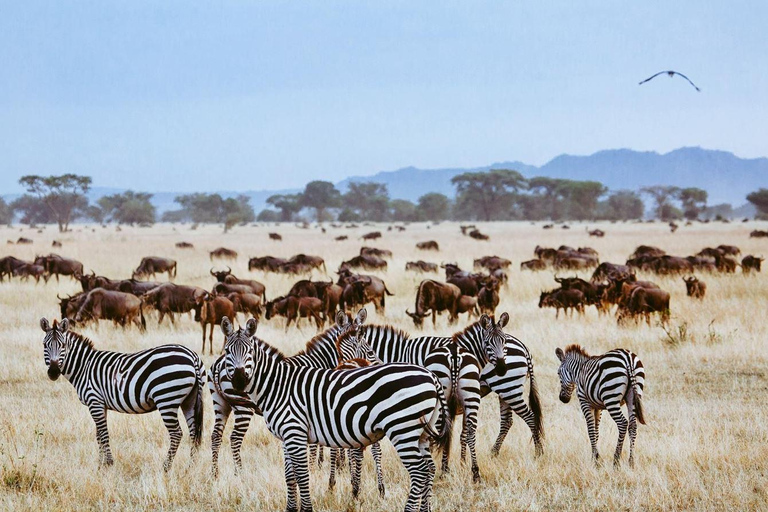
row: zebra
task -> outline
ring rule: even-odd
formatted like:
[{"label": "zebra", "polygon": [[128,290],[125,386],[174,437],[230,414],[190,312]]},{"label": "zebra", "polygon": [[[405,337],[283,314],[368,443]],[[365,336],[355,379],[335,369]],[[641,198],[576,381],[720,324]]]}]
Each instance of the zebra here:
[{"label": "zebra", "polygon": [[[630,445],[629,466],[634,467],[634,447],[637,430],[637,422],[645,424],[642,402],[645,374],[643,364],[637,355],[626,349],[616,349],[598,356],[590,356],[580,345],[568,345],[564,351],[557,347],[556,354],[561,363],[558,370],[561,386],[559,397],[563,403],[568,403],[575,388],[582,412],[586,420],[594,462],[599,460],[597,445],[601,412],[605,408],[617,425],[619,432],[617,446],[614,455],[614,465],[619,466],[625,435],[629,429]],[[626,402],[627,406],[629,421],[624,417],[620,406]]]},{"label": "zebra", "polygon": [[99,449],[99,465],[113,465],[113,457],[110,449],[107,422],[107,410],[133,414],[140,414],[158,410],[169,433],[170,445],[163,467],[165,471],[169,470],[183,435],[178,421],[178,409],[182,408],[192,440],[193,455],[201,443],[203,426],[203,407],[202,396],[206,378],[203,363],[195,352],[181,345],[164,345],[133,353],[121,353],[97,350],[90,339],[69,330],[69,321],[65,318],[58,323],[55,319],[51,325],[46,318],[41,318],[40,326],[44,333],[44,358],[49,378],[55,381],[62,373],[75,388],[81,403],[87,406],[96,426]]},{"label": "zebra", "polygon": [[[256,322],[250,318],[243,329],[234,330],[228,318],[223,318],[222,329],[226,336],[225,349],[225,371],[232,385],[232,391],[226,394],[229,400],[261,411],[270,432],[283,442],[287,493],[287,511],[297,511],[297,485],[301,511],[312,511],[307,460],[307,443],[314,443],[337,448],[361,448],[388,436],[410,476],[410,488],[404,511],[429,510],[435,469],[429,450],[430,440],[434,441],[440,450],[450,447],[451,421],[441,384],[431,372],[419,366],[404,364],[386,364],[341,371],[294,366],[280,363],[286,358],[281,352],[255,336]],[[341,336],[355,335],[353,331]]]},{"label": "zebra", "polygon": [[[209,388],[213,402],[214,424],[211,439],[213,474],[216,478],[219,472],[218,457],[224,430],[230,414],[234,411],[234,426],[230,438],[230,443],[236,471],[242,471],[242,462],[240,452],[243,440],[254,413],[262,414],[250,408],[231,403],[226,399],[227,391],[232,389],[232,384],[225,370],[225,358],[222,354],[210,367],[208,375]],[[283,359],[286,364],[316,368],[334,369],[340,362],[336,345],[336,337],[354,326],[349,316],[343,312],[337,312],[336,324],[311,339],[304,350],[293,356]],[[317,457],[317,445],[310,447],[310,465]],[[322,449],[318,460],[322,462]]]},{"label": "zebra", "polygon": [[[465,417],[461,440],[463,460],[467,445],[471,456],[474,456],[473,424],[468,424],[479,405],[480,398],[492,391],[498,393],[500,405],[500,431],[492,450],[493,456],[498,454],[511,426],[514,414],[520,415],[531,431],[537,457],[543,453],[543,428],[541,407],[530,353],[524,344],[512,336],[502,331],[509,319],[508,313],[503,313],[498,323],[486,315],[451,337],[425,336],[410,338],[408,333],[390,326],[365,325],[360,328],[360,338],[365,340],[380,360],[388,362],[407,362],[423,365],[429,353],[437,348],[444,350],[453,343],[459,348],[456,355],[461,355],[462,362],[474,359],[474,363],[484,370],[476,377],[470,374],[463,376],[460,382],[458,400],[464,401]],[[523,400],[525,377],[530,379],[528,404]],[[447,387],[445,375],[451,372],[444,368],[439,374],[442,383]],[[475,385],[468,387],[466,396],[462,396],[465,391],[462,386],[474,381]],[[479,394],[474,391],[479,387]]]}]

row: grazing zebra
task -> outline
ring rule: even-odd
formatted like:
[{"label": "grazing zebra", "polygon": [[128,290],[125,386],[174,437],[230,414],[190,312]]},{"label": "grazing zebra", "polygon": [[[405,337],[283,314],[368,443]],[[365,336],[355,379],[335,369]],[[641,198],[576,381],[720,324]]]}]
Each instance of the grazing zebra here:
[{"label": "grazing zebra", "polygon": [[[466,447],[469,447],[473,480],[476,483],[480,481],[480,475],[475,446],[477,416],[480,400],[480,364],[474,355],[457,344],[449,337],[424,336],[411,339],[407,333],[392,326],[362,325],[357,330],[357,337],[345,339],[366,344],[371,353],[357,352],[351,346],[345,354],[344,347],[340,346],[343,355],[356,354],[352,357],[361,357],[386,363],[409,363],[427,368],[438,378],[448,399],[449,409],[452,419],[458,413],[459,407],[463,412],[463,424],[461,436],[462,460],[466,457]],[[448,472],[449,452],[444,450],[441,471]]]},{"label": "grazing zebra", "polygon": [[[637,430],[637,421],[645,425],[642,402],[645,375],[643,365],[637,355],[625,349],[616,349],[599,356],[589,356],[583,348],[578,345],[568,345],[564,351],[558,347],[555,354],[561,362],[558,372],[561,384],[560,399],[563,403],[568,403],[575,388],[586,421],[594,460],[599,460],[597,445],[601,412],[606,409],[617,425],[619,433],[617,446],[614,456],[614,464],[619,465],[627,428],[629,429],[630,445],[629,463],[631,468],[634,464],[634,447]],[[625,401],[627,405],[629,421],[624,417],[620,407]]]},{"label": "grazing zebra", "polygon": [[229,400],[261,411],[270,432],[283,441],[287,492],[287,511],[297,511],[297,484],[302,511],[311,511],[307,457],[307,443],[339,448],[361,448],[378,441],[385,436],[389,438],[410,476],[410,487],[405,511],[429,510],[435,469],[429,450],[430,440],[436,441],[439,449],[446,449],[450,444],[451,424],[446,402],[440,383],[431,372],[418,366],[403,364],[387,364],[340,371],[294,366],[281,363],[285,358],[280,351],[255,337],[256,321],[249,319],[244,329],[234,330],[229,319],[222,320],[222,329],[227,337],[225,345],[225,371],[234,389],[226,395]]},{"label": "grazing zebra", "polygon": [[[240,452],[243,440],[254,412],[262,414],[250,408],[231,403],[225,397],[232,388],[231,380],[225,371],[225,359],[223,354],[211,366],[209,372],[209,388],[213,400],[214,424],[211,440],[213,471],[214,477],[219,475],[218,459],[223,433],[230,414],[234,411],[234,427],[231,434],[230,443],[236,471],[243,469]],[[334,369],[340,362],[336,342],[338,335],[355,326],[345,312],[338,312],[336,319],[336,324],[311,339],[304,350],[295,355],[284,359],[285,364],[315,368]],[[310,449],[310,464],[317,455],[317,447],[313,445]]]},{"label": "grazing zebra", "polygon": [[133,414],[140,414],[158,410],[170,435],[170,446],[163,468],[169,470],[183,435],[178,420],[178,408],[183,411],[193,443],[193,453],[202,441],[203,419],[203,407],[202,396],[205,379],[205,371],[201,360],[195,352],[181,345],[165,345],[129,354],[97,350],[90,339],[68,330],[69,322],[65,317],[59,324],[56,320],[50,325],[45,317],[39,322],[44,333],[44,357],[50,380],[56,380],[62,373],[74,386],[81,402],[87,406],[96,425],[100,464],[113,465],[107,425],[107,410]]}]

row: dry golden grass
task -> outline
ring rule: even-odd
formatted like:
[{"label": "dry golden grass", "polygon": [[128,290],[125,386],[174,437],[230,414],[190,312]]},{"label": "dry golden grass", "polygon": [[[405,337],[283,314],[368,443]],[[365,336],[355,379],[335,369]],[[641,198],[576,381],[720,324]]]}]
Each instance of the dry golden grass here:
[{"label": "dry golden grass", "polygon": [[[604,225],[605,239],[589,239],[582,225],[548,231],[526,223],[496,223],[480,226],[492,239],[481,243],[460,235],[457,224],[445,223],[439,226],[413,225],[404,233],[388,232],[374,245],[394,250],[388,273],[381,274],[396,296],[388,297],[386,318],[369,315],[371,322],[387,322],[414,331],[404,308],[412,307],[416,286],[423,276],[403,272],[407,260],[453,261],[470,268],[474,257],[496,253],[515,262],[499,310],[510,312],[509,331],[524,341],[532,352],[545,415],[545,455],[535,461],[528,428],[517,418],[498,459],[488,454],[498,428],[498,404],[492,397],[484,400],[480,415],[478,446],[483,482],[472,486],[469,469],[459,463],[456,441],[451,474],[437,478],[433,503],[436,510],[651,510],[764,509],[767,500],[768,414],[763,404],[768,388],[766,345],[766,276],[703,276],[710,288],[703,303],[688,300],[681,279],[660,279],[660,284],[672,294],[672,329],[686,325],[687,335],[673,344],[660,328],[642,325],[618,328],[613,317],[599,317],[592,308],[584,318],[554,320],[554,311],[537,309],[538,291],[553,287],[552,272],[520,273],[519,262],[530,258],[535,245],[593,245],[604,260],[622,262],[638,243],[655,244],[674,254],[690,254],[707,245],[736,244],[746,253],[767,254],[766,242],[747,238],[755,223],[685,227],[671,235],[665,225]],[[98,468],[95,427],[67,380],[52,382],[46,377],[38,318],[58,316],[56,294],[77,292],[80,284],[68,280],[43,284],[13,282],[0,284],[0,412],[0,510],[281,510],[285,502],[281,446],[256,417],[243,445],[244,474],[235,477],[228,442],[223,443],[222,475],[216,482],[210,476],[209,442],[195,460],[190,458],[187,436],[169,475],[161,470],[168,437],[157,413],[141,416],[110,414],[109,423],[115,466],[105,469]],[[43,232],[1,228],[0,240],[29,236],[36,242],[31,246],[9,246],[2,252],[27,259],[49,251],[52,238],[63,240],[61,254],[81,259],[89,270],[112,277],[128,276],[143,255],[170,256],[179,261],[177,282],[210,287],[208,251],[220,245],[237,249],[241,258],[232,266],[235,273],[265,281],[269,298],[288,291],[292,278],[247,272],[247,256],[264,255],[287,256],[300,252],[323,255],[330,271],[360,249],[359,235],[371,228],[318,231],[292,227],[241,227],[224,236],[218,227],[178,227],[83,229],[78,225],[75,232],[61,236],[50,226]],[[622,346],[637,352],[646,365],[645,407],[648,425],[639,427],[636,468],[614,469],[610,462],[596,468],[591,459],[584,420],[576,404],[559,403],[554,348],[577,342],[594,354]],[[346,477],[332,493],[327,490],[327,467],[312,470],[312,498],[317,510],[400,510],[407,494],[407,475],[388,444],[384,453],[387,497],[379,500],[370,456],[366,458],[361,499],[353,502]],[[200,328],[186,316],[174,327],[159,327],[151,314],[147,335],[105,324],[85,330],[99,348],[130,351],[166,343],[181,343],[200,350]],[[279,320],[259,325],[259,335],[289,353],[299,350],[314,332],[307,324],[286,334]],[[607,415],[601,425],[600,451],[609,462],[618,434]],[[431,238],[440,242],[440,253],[418,252],[414,243]],[[185,239],[195,244],[195,250],[175,250],[174,243]],[[444,335],[454,330],[442,316],[436,332]],[[206,439],[210,434],[212,419],[210,403],[206,402]],[[284,242],[268,241],[267,231],[281,231]],[[338,243],[331,239],[342,232],[351,238]],[[217,329],[214,346],[221,347],[222,335]]]}]

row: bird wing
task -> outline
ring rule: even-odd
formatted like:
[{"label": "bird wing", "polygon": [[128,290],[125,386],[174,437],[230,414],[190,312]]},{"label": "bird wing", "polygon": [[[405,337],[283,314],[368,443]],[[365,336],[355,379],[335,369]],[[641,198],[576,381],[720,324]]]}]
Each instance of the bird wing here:
[{"label": "bird wing", "polygon": [[668,71],[661,71],[638,83],[641,85],[651,80],[657,76],[661,75],[662,74],[670,72]]},{"label": "bird wing", "polygon": [[695,85],[688,77],[683,74],[678,72],[673,72],[676,74],[684,78],[685,79],[699,92],[701,91],[700,88]]}]

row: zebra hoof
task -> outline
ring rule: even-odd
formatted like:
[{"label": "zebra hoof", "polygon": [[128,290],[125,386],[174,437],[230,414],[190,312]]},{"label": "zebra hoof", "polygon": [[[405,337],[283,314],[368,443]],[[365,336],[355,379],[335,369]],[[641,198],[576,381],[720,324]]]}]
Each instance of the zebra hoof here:
[{"label": "zebra hoof", "polygon": [[479,471],[473,471],[473,483],[475,484],[479,484],[481,481],[481,477]]}]

